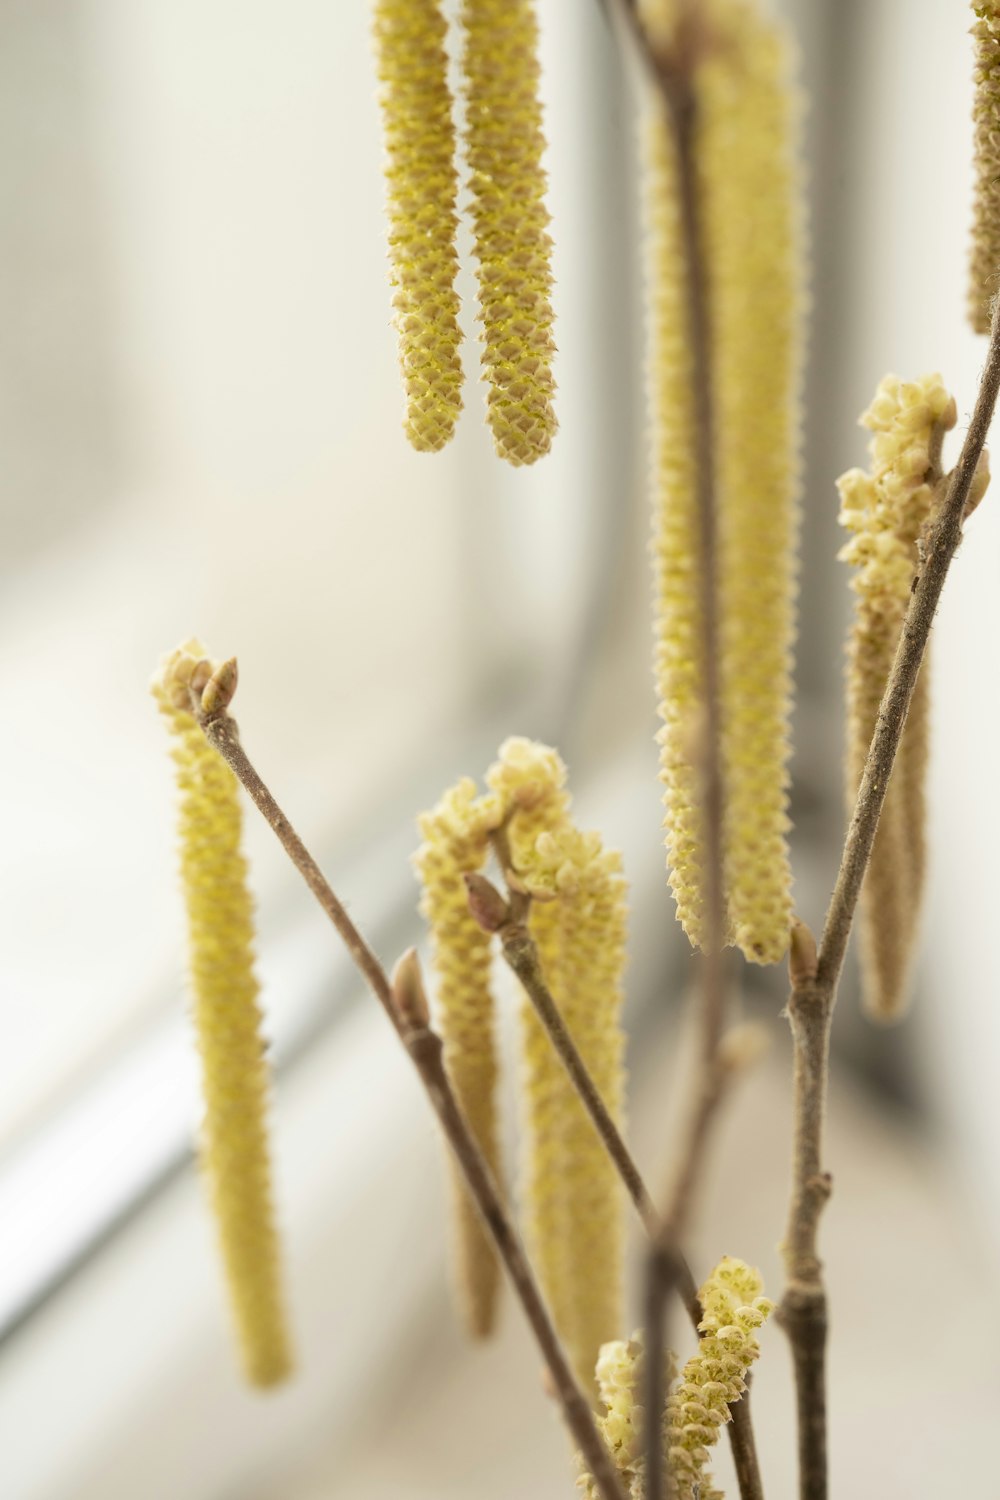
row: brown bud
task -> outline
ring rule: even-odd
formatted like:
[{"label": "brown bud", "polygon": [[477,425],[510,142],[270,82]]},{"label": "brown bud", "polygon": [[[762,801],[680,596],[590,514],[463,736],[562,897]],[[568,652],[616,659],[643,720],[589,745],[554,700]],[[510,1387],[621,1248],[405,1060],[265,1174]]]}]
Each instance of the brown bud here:
[{"label": "brown bud", "polygon": [[798,988],[814,979],[817,972],[817,949],[815,939],[808,925],[797,917],[792,924],[789,959],[789,972],[793,988]]},{"label": "brown bud", "polygon": [[492,934],[501,930],[510,919],[511,913],[508,904],[500,893],[487,878],[478,873],[466,873],[462,877],[466,885],[469,909],[471,914],[483,931]]},{"label": "brown bud", "polygon": [[426,1027],[429,1021],[429,1009],[418,955],[414,947],[407,949],[397,962],[393,971],[391,982],[392,1001],[398,1017],[404,1028],[408,1030],[417,1030]]},{"label": "brown bud", "polygon": [[231,657],[216,668],[203,688],[201,696],[201,711],[204,716],[222,712],[227,708],[235,693],[238,679],[238,670],[236,657]]}]

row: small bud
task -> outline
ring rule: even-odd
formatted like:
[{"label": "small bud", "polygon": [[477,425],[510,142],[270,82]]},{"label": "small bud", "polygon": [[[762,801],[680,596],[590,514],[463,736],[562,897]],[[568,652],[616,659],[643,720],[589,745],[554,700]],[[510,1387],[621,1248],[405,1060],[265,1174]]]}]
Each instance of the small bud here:
[{"label": "small bud", "polygon": [[407,949],[397,962],[393,971],[391,982],[392,1001],[399,1019],[405,1030],[420,1030],[429,1024],[429,1010],[419,958],[416,949],[412,947]]},{"label": "small bud", "polygon": [[210,715],[221,713],[227,709],[235,693],[238,680],[238,670],[236,657],[232,657],[217,666],[204,685],[201,696],[201,714]]},{"label": "small bud", "polygon": [[510,919],[510,909],[504,898],[487,878],[476,872],[463,874],[463,879],[466,886],[469,910],[475,920],[484,932],[491,934],[498,932]]},{"label": "small bud", "polygon": [[789,961],[790,980],[794,989],[814,979],[817,971],[817,950],[815,938],[807,924],[797,917],[792,925]]},{"label": "small bud", "polygon": [[990,465],[988,451],[984,450],[980,455],[966,502],[962,519],[967,519],[979,505],[990,483]]}]

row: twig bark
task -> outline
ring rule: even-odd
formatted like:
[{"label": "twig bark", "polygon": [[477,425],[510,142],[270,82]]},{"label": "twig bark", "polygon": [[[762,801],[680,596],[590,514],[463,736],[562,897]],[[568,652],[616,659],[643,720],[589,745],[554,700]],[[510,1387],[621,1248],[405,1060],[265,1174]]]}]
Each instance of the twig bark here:
[{"label": "twig bark", "polygon": [[845,953],[891,772],[948,569],[961,539],[963,518],[1000,389],[1000,313],[995,305],[989,348],[971,421],[945,497],[928,536],[862,777],[817,955],[806,928],[794,933],[790,960],[791,992],[787,1008],[794,1048],[792,1188],[784,1247],[787,1284],[778,1314],[791,1342],[797,1389],[801,1500],[826,1500],[828,1485],[825,1355],[828,1315],[826,1293],[817,1245],[819,1218],[831,1191],[831,1177],[822,1167],[830,1030]]},{"label": "twig bark", "polygon": [[[564,1022],[547,982],[529,925],[530,897],[511,882],[510,850],[504,830],[493,836],[494,850],[508,889],[506,901],[480,873],[466,876],[471,908],[485,930],[498,935],[505,960],[520,982],[581,1100],[649,1235],[652,1254],[664,1254],[659,1245],[660,1219],[638,1168]],[[676,1267],[661,1267],[647,1279],[645,1325],[663,1324],[663,1311],[671,1286],[675,1286],[697,1333],[703,1313],[696,1282],[685,1256],[675,1249]],[[734,1419],[728,1430],[742,1500],[764,1500],[749,1412],[740,1401],[731,1408]],[[722,1068],[718,1075],[722,1087]]]},{"label": "twig bark", "polygon": [[566,1422],[604,1500],[624,1500],[615,1465],[598,1432],[589,1403],[576,1382],[540,1294],[528,1262],[495,1183],[456,1100],[443,1064],[441,1039],[426,1025],[414,1025],[396,1009],[389,978],[243,750],[235,721],[225,711],[198,716],[206,737],[225,759],[267,821],[347,947],[348,952],[383,1009],[413,1063],[525,1313],[549,1373]]},{"label": "twig bark", "polygon": [[758,1461],[750,1400],[751,1378],[748,1374],[746,1388],[742,1397],[730,1407],[732,1418],[729,1428],[731,1446],[740,1489],[741,1500],[764,1500],[763,1484]]}]

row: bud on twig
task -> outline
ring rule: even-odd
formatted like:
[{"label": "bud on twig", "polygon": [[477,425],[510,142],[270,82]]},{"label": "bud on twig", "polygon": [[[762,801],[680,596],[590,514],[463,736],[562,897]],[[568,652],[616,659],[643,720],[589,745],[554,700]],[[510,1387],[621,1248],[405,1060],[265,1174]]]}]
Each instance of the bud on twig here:
[{"label": "bud on twig", "polygon": [[419,958],[415,948],[410,946],[398,960],[392,973],[391,984],[392,1002],[404,1030],[417,1030],[425,1028],[429,1022],[429,1010]]},{"label": "bud on twig", "polygon": [[511,918],[509,905],[497,889],[487,878],[476,872],[466,873],[462,877],[466,887],[470,913],[483,931],[492,934],[499,932]]},{"label": "bud on twig", "polygon": [[235,693],[238,680],[237,658],[231,657],[216,667],[203,688],[200,707],[202,715],[207,716],[223,712],[227,709]]},{"label": "bud on twig", "polygon": [[796,917],[791,930],[789,965],[790,978],[793,988],[798,988],[814,979],[817,972],[817,948],[815,938],[807,924]]}]

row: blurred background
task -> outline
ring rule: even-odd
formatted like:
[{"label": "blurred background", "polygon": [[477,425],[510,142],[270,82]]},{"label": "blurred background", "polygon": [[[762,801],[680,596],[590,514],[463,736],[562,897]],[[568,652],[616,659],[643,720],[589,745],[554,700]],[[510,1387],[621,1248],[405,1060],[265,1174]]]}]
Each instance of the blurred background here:
[{"label": "blurred background", "polygon": [[[629,1000],[635,1151],[654,1183],[665,1172],[685,1071],[681,1015],[693,968],[665,889],[651,684],[643,438],[640,217],[635,178],[634,84],[596,0],[542,0],[544,89],[555,252],[560,433],[550,458],[524,472],[496,461],[482,418],[471,277],[462,283],[469,381],[459,436],[441,456],[415,456],[404,441],[384,249],[380,139],[367,5],[240,0],[6,0],[0,8],[0,688],[6,708],[0,758],[0,1491],[7,1500],[431,1500],[572,1495],[566,1443],[513,1307],[495,1346],[464,1348],[448,1303],[444,1179],[430,1117],[398,1049],[264,825],[248,822],[268,1026],[277,1063],[274,1148],[301,1373],[289,1390],[259,1398],[239,1384],[211,1230],[190,1159],[199,1106],[185,1007],[170,765],[147,683],[160,654],[193,632],[242,664],[238,714],[250,752],[387,961],[419,935],[411,870],[416,814],[460,773],[481,774],[508,732],[556,742],[568,760],[580,818],[623,849],[634,895]],[[861,1021],[852,969],[838,1011],[828,1157],[837,1188],[821,1232],[830,1283],[834,1492],[858,1498],[985,1492],[984,1438],[998,1398],[1000,964],[991,935],[1000,876],[995,643],[1000,637],[1000,522],[988,495],[950,576],[934,643],[933,865],[914,1013],[890,1033]],[[841,841],[841,675],[848,596],[833,479],[866,451],[856,420],[882,374],[941,370],[958,403],[957,454],[985,347],[964,326],[971,137],[969,9],[925,0],[786,0],[805,79],[813,274],[794,804],[798,910],[821,922]],[[776,1292],[788,1177],[789,1067],[781,972],[743,971],[744,1005],[773,1032],[773,1050],[724,1116],[691,1256],[699,1272],[727,1251],[759,1264]],[[789,1360],[780,1331],[768,1330],[756,1385],[756,1420],[770,1500],[795,1488]]]}]

